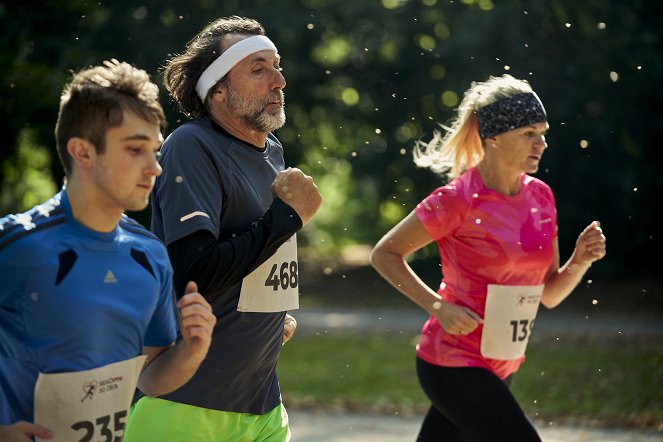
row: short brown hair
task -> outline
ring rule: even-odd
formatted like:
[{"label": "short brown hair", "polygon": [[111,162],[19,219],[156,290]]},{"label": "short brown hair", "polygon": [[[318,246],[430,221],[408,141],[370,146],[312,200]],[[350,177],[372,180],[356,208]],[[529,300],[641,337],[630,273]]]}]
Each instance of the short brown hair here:
[{"label": "short brown hair", "polygon": [[[196,91],[196,83],[206,68],[221,54],[223,36],[231,34],[265,35],[265,29],[257,20],[236,16],[231,16],[218,19],[211,23],[191,40],[186,46],[186,51],[173,57],[167,61],[163,74],[164,78],[164,85],[182,113],[189,117],[197,117],[207,114],[207,109],[204,101],[200,99]],[[217,88],[210,88],[210,95]],[[220,79],[219,83],[224,81],[225,77]]]},{"label": "short brown hair", "polygon": [[91,67],[73,74],[72,80],[65,87],[61,96],[59,113],[55,131],[58,152],[66,175],[70,176],[72,164],[67,148],[68,141],[73,137],[83,138],[94,144],[96,153],[103,153],[105,149],[105,137],[108,130],[122,124],[124,111],[130,111],[147,121],[164,126],[166,121],[164,113],[158,98],[158,87],[150,79],[149,75],[143,70],[113,59],[103,62],[103,65]]}]

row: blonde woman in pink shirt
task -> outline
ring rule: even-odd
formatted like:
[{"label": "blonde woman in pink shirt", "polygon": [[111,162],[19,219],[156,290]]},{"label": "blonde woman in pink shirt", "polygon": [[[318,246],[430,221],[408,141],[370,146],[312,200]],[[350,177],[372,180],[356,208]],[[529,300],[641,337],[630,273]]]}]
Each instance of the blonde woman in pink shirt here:
[{"label": "blonde woman in pink shirt", "polygon": [[[606,240],[597,221],[593,221],[579,234],[572,257],[560,268],[555,200],[550,187],[530,174],[537,172],[541,158],[547,146],[545,135],[549,127],[545,110],[539,98],[526,81],[505,75],[472,84],[459,107],[457,115],[445,134],[436,134],[429,143],[419,143],[415,151],[415,163],[436,171],[447,171],[453,180],[435,190],[378,242],[371,255],[371,263],[379,273],[397,289],[431,315],[423,327],[417,349],[417,373],[423,389],[432,402],[419,434],[418,441],[540,441],[539,436],[509,390],[511,376],[523,362],[526,347],[539,304],[553,309],[570,294],[592,263],[606,256]],[[441,259],[443,278],[437,291],[432,290],[412,271],[405,258],[433,241],[437,243]]]}]

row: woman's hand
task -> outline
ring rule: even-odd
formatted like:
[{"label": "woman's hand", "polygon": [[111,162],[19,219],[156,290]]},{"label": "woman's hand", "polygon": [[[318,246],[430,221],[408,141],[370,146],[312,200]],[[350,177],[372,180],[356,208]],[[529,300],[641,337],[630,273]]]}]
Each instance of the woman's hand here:
[{"label": "woman's hand", "polygon": [[572,259],[574,264],[581,265],[590,265],[594,262],[603,258],[606,254],[606,238],[603,234],[599,221],[594,221],[584,229],[578,237]]},{"label": "woman's hand", "polygon": [[469,308],[453,304],[440,300],[433,303],[433,313],[447,333],[466,335],[475,330],[479,324],[483,322],[480,316]]}]

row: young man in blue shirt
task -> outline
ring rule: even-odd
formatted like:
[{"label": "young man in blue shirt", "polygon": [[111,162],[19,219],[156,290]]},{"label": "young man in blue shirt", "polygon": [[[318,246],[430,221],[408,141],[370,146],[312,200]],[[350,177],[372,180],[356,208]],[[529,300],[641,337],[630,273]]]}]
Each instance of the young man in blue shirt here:
[{"label": "young man in blue shirt", "polygon": [[71,440],[109,438],[122,439],[128,410],[137,386],[145,395],[162,395],[182,386],[191,378],[206,355],[216,318],[194,283],[188,283],[177,305],[174,300],[171,268],[165,246],[147,230],[124,214],[124,210],[144,210],[156,178],[162,173],[157,158],[162,141],[161,128],[166,120],[158,100],[158,89],[145,72],[114,60],[75,74],[62,94],[56,132],[58,150],[66,175],[65,187],[53,198],[25,213],[0,218],[0,440],[30,441],[33,435],[44,439]]}]

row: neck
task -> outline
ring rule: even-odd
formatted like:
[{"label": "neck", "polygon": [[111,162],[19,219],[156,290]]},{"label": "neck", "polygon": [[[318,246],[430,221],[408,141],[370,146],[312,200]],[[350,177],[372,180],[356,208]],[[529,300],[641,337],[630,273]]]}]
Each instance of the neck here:
[{"label": "neck", "polygon": [[225,113],[221,114],[213,111],[209,113],[212,120],[231,135],[251,145],[261,149],[265,146],[268,132],[260,132],[247,128],[238,118],[233,116],[227,117]]},{"label": "neck", "polygon": [[490,164],[484,159],[478,164],[477,168],[483,180],[485,187],[491,189],[508,196],[512,196],[517,195],[520,191],[520,172],[513,172],[503,169],[497,164]]},{"label": "neck", "polygon": [[81,224],[90,229],[99,232],[110,232],[114,230],[119,222],[122,215],[123,211],[110,204],[106,204],[106,198],[102,195],[97,194],[86,190],[94,187],[88,186],[73,177],[68,179],[65,189],[74,218]]}]

